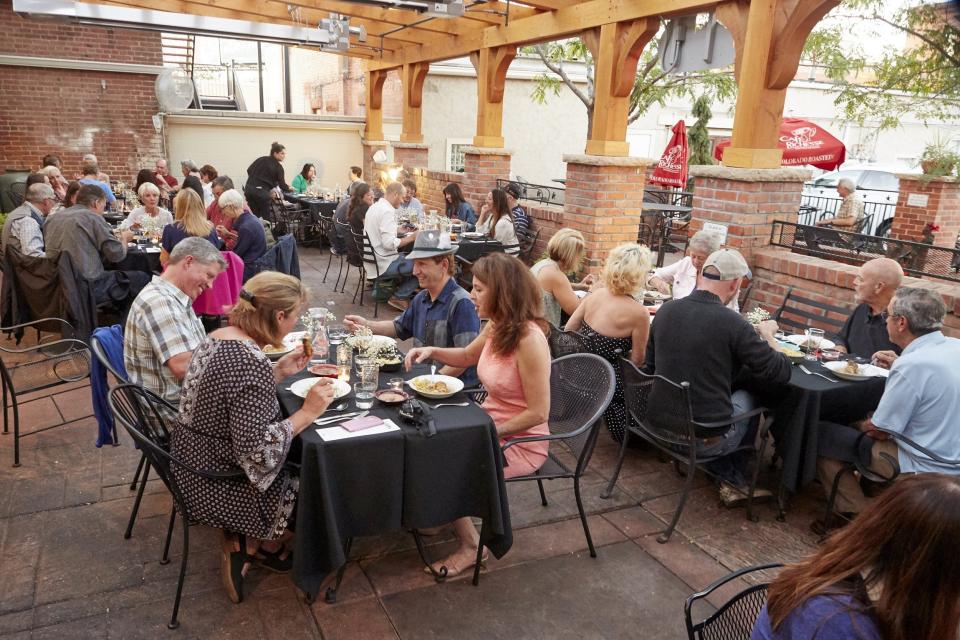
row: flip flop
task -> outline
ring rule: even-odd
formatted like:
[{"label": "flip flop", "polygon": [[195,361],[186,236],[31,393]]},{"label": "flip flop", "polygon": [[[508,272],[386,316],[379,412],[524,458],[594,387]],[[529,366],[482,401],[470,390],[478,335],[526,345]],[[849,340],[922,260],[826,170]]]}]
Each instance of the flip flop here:
[{"label": "flip flop", "polygon": [[284,547],[282,547],[277,550],[272,552],[260,549],[254,554],[253,559],[257,564],[267,569],[276,573],[287,573],[292,570],[293,562],[292,558],[293,553]]}]

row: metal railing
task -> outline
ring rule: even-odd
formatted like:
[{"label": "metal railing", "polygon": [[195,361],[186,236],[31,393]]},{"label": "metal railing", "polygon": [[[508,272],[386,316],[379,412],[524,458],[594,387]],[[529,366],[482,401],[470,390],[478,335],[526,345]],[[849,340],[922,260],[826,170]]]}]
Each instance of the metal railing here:
[{"label": "metal railing", "polygon": [[512,183],[521,187],[521,199],[538,202],[542,204],[546,204],[562,206],[564,204],[565,188],[559,187],[540,185],[518,181],[497,179],[497,188],[503,188]]},{"label": "metal railing", "polygon": [[900,240],[844,231],[836,228],[802,225],[778,220],[774,222],[771,232],[771,245],[790,249],[796,253],[815,256],[848,264],[859,265],[878,257],[888,257],[898,261],[907,275],[918,277],[929,277],[960,282],[960,238],[956,248],[952,249],[916,242]]},{"label": "metal railing", "polygon": [[[804,225],[813,225],[827,217],[834,217],[843,199],[837,197],[802,195],[798,216],[798,223]],[[865,233],[872,235],[882,235],[889,231],[889,225],[883,225],[884,221],[893,217],[896,209],[896,192],[888,192],[893,194],[893,202],[864,202],[864,216],[871,216],[870,226],[864,229]]]}]

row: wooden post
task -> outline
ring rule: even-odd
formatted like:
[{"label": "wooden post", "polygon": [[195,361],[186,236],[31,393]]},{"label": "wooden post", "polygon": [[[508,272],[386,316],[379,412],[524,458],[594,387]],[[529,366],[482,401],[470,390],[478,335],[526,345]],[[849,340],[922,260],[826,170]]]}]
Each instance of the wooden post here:
[{"label": "wooden post", "polygon": [[383,86],[387,76],[388,70],[383,69],[379,70],[367,71],[366,80],[366,117],[364,137],[368,140],[378,141],[384,139],[383,126],[383,117],[382,106]]},{"label": "wooden post", "polygon": [[593,110],[592,125],[586,147],[587,155],[610,156],[627,156],[629,149],[626,136],[630,95],[634,84],[638,62],[643,49],[660,27],[658,19],[643,19],[602,25],[599,32],[592,30],[584,34],[584,41],[591,50],[595,64],[595,96]]},{"label": "wooden post", "polygon": [[401,70],[403,91],[403,117],[402,132],[400,138],[401,142],[418,143],[423,142],[422,127],[422,105],[423,85],[429,69],[429,63],[412,63],[404,64]]},{"label": "wooden post", "polygon": [[517,52],[515,44],[491,48],[483,48],[478,52],[471,54],[470,58],[477,72],[478,84],[478,99],[477,128],[473,143],[475,147],[504,148],[504,140],[502,133],[503,99],[506,73]]},{"label": "wooden post", "polygon": [[717,6],[716,17],[731,32],[737,49],[735,71],[739,84],[731,145],[724,152],[722,164],[726,166],[748,168],[780,168],[783,152],[777,145],[787,86],[796,74],[803,46],[811,30],[830,9],[839,4],[840,0],[733,0]]}]

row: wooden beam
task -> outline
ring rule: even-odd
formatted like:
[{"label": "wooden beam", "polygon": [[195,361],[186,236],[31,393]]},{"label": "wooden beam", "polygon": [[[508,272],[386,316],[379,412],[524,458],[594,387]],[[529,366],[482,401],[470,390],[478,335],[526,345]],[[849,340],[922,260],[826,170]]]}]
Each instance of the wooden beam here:
[{"label": "wooden beam", "polygon": [[521,4],[538,9],[550,11],[567,7],[577,3],[578,0],[521,0]]},{"label": "wooden beam", "polygon": [[[586,153],[591,155],[628,156],[629,146],[626,139],[630,95],[634,84],[638,62],[643,50],[659,29],[659,20],[655,18],[646,18],[637,20],[603,25],[596,41],[594,54],[595,70],[595,86],[592,124],[586,147]],[[593,40],[594,32],[587,38]]]},{"label": "wooden beam", "polygon": [[367,71],[366,80],[366,118],[364,136],[365,140],[376,141],[383,140],[384,136],[383,129],[383,119],[382,104],[383,86],[388,74],[386,70]]},{"label": "wooden beam", "polygon": [[477,130],[473,142],[474,146],[500,148],[504,147],[504,139],[502,135],[503,101],[506,74],[510,64],[516,56],[517,49],[514,45],[495,48],[485,48],[470,57],[477,71],[478,97]]},{"label": "wooden beam", "polygon": [[769,64],[767,86],[772,89],[786,89],[790,82],[795,78],[803,48],[812,30],[829,11],[840,4],[840,0],[781,0],[782,10],[777,12],[776,37]]},{"label": "wooden beam", "polygon": [[400,138],[401,142],[423,143],[422,128],[422,104],[423,86],[430,67],[430,63],[413,63],[402,66],[401,75],[403,90],[403,119],[402,130]]}]

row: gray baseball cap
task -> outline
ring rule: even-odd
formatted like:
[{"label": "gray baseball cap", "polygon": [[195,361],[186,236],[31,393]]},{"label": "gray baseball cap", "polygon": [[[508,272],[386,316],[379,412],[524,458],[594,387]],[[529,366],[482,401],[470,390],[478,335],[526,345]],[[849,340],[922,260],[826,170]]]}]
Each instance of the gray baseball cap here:
[{"label": "gray baseball cap", "polygon": [[419,232],[415,241],[413,249],[407,256],[410,260],[428,258],[455,253],[458,248],[451,243],[450,234],[438,230],[432,229],[430,230],[423,230]]},{"label": "gray baseball cap", "polygon": [[[728,281],[750,275],[750,270],[743,256],[735,249],[724,248],[714,252],[705,260],[701,273],[704,277],[715,280]],[[713,268],[708,273],[707,268]]]}]

